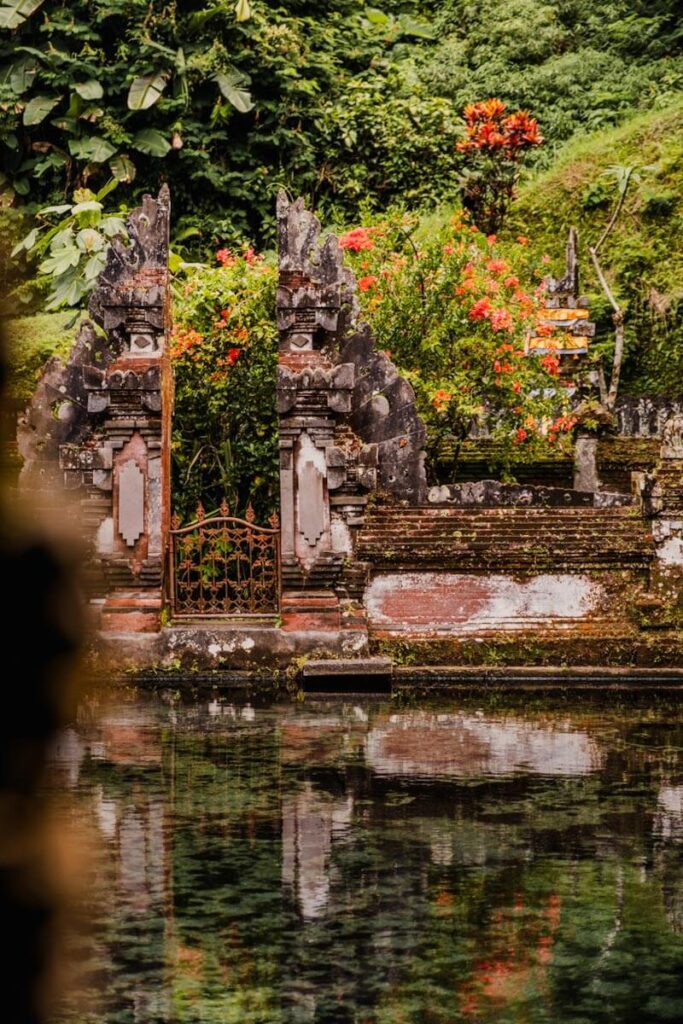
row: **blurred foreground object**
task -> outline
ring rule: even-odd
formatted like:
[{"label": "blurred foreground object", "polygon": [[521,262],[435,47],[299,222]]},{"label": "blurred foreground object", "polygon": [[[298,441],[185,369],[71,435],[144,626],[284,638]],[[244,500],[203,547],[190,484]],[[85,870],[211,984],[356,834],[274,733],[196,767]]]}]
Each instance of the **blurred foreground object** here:
[{"label": "blurred foreground object", "polygon": [[[64,859],[49,825],[48,807],[40,792],[49,747],[57,730],[62,726],[73,704],[76,657],[81,638],[82,616],[78,589],[76,547],[50,537],[29,506],[24,506],[3,480],[0,501],[0,577],[5,585],[4,652],[5,705],[0,721],[0,912],[4,933],[10,940],[3,958],[3,1020],[9,1024],[49,1020],[51,1003],[57,989],[60,916],[65,904],[60,866]],[[4,335],[0,340],[0,402],[5,403],[6,368]],[[12,416],[2,416],[2,423],[11,422]]]}]

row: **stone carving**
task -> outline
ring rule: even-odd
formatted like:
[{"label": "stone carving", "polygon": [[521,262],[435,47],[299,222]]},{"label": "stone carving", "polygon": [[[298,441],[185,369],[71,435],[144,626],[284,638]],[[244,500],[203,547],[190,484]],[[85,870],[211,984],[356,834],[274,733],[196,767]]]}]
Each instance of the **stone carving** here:
[{"label": "stone carving", "polygon": [[145,505],[145,482],[143,474],[134,460],[130,459],[119,469],[118,484],[118,529],[127,546],[132,547],[144,531]]},{"label": "stone carving", "polygon": [[168,187],[163,185],[156,200],[147,195],[143,197],[142,206],[131,213],[128,220],[128,243],[114,238],[108,252],[107,263],[98,280],[98,286],[91,298],[89,308],[94,320],[107,331],[111,343],[118,345],[119,353],[127,352],[131,357],[147,357],[159,350],[167,327],[168,307],[167,297],[168,279],[168,237],[170,210],[170,195]]},{"label": "stone carving", "polygon": [[665,422],[662,433],[662,438],[661,455],[662,459],[683,459],[683,413],[678,412],[670,416]]},{"label": "stone carving", "polygon": [[386,355],[375,348],[372,335],[367,325],[363,325],[346,339],[341,350],[340,359],[355,366],[355,384],[352,396],[352,408],[345,421],[363,442],[377,445],[378,488],[399,500],[413,505],[425,502],[427,488],[423,449],[426,437],[426,429],[417,411],[414,391],[411,385],[401,377],[396,367]]},{"label": "stone carving", "polygon": [[327,408],[335,412],[348,412],[351,408],[351,399],[354,382],[354,368],[352,364],[339,364],[327,370],[319,366],[306,368],[297,373],[284,366],[278,366],[277,400],[279,413],[285,413],[294,408],[298,399],[298,393],[307,391],[324,392]]},{"label": "stone carving", "polygon": [[169,320],[167,256],[170,203],[168,189],[164,186],[156,199],[145,195],[141,207],[131,213],[128,222],[129,242],[114,241],[90,302],[90,314],[102,333],[88,320],[82,326],[66,366],[53,359],[47,367],[19,431],[19,444],[25,460],[22,485],[32,489],[49,487],[54,495],[58,478],[79,499],[83,531],[92,541],[92,596],[105,599],[102,625],[109,629],[144,630],[158,628],[161,603],[161,579],[169,496],[169,416],[172,387],[165,341]]},{"label": "stone carving", "polygon": [[326,515],[324,485],[326,474],[325,457],[314,445],[307,436],[303,435],[297,463],[297,471],[299,518],[299,532],[309,546],[314,548],[325,531],[326,523]]},{"label": "stone carving", "polygon": [[277,296],[277,322],[283,348],[297,351],[318,349],[335,341],[340,328],[344,328],[344,320],[354,322],[358,312],[355,277],[343,264],[343,253],[335,236],[328,234],[321,243],[321,225],[317,218],[305,209],[303,198],[290,203],[282,190],[277,199],[278,241],[280,260],[280,273]]}]

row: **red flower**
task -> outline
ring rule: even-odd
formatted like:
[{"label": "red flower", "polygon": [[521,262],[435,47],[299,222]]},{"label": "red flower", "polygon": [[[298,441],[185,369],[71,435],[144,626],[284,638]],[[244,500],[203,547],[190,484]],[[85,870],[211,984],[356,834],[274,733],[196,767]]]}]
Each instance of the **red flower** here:
[{"label": "red flower", "polygon": [[527,431],[521,427],[517,429],[514,438],[514,443],[519,444],[523,442],[527,439],[528,435]]},{"label": "red flower", "polygon": [[497,235],[495,234],[491,234],[487,236],[486,240],[489,246],[493,245],[496,243],[497,239]]},{"label": "red flower", "polygon": [[342,249],[347,249],[357,252],[364,250],[370,250],[374,248],[374,244],[368,233],[367,228],[354,228],[339,238],[339,244]]},{"label": "red flower", "polygon": [[519,284],[519,278],[515,275],[511,275],[506,277],[504,281],[505,286],[511,288],[517,287]]},{"label": "red flower", "polygon": [[358,285],[361,291],[365,292],[369,290],[377,284],[378,278],[373,275],[368,275],[363,277],[358,280]]},{"label": "red flower", "polygon": [[242,349],[235,347],[233,347],[228,350],[227,358],[227,362],[230,366],[234,365],[240,356]]},{"label": "red flower", "polygon": [[223,266],[227,266],[234,262],[234,258],[233,258],[230,250],[226,248],[222,248],[216,251],[216,258],[219,263]]},{"label": "red flower", "polygon": [[528,245],[529,240],[526,236],[522,235],[518,235],[520,236],[517,236],[517,242],[521,245],[525,246]]},{"label": "red flower", "polygon": [[475,320],[479,320],[490,317],[491,302],[486,296],[476,301],[468,313],[470,319]]},{"label": "red flower", "polygon": [[519,393],[521,390],[521,383],[518,381],[514,381],[512,386],[515,393]]},{"label": "red flower", "polygon": [[506,330],[510,332],[514,331],[514,326],[512,317],[509,311],[496,309],[491,312],[490,319],[492,329],[497,332],[502,330]]},{"label": "red flower", "polygon": [[495,274],[505,272],[508,268],[508,264],[504,259],[492,258],[486,264],[488,271]]},{"label": "red flower", "polygon": [[541,365],[545,368],[548,373],[553,376],[558,376],[560,369],[560,363],[556,356],[547,353],[540,361]]}]

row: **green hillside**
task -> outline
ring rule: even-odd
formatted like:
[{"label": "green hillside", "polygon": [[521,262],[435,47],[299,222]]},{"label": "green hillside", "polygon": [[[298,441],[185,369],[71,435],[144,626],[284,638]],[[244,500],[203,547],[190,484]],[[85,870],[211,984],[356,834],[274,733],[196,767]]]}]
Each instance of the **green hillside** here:
[{"label": "green hillside", "polygon": [[593,273],[586,246],[598,238],[609,217],[618,191],[614,167],[636,167],[621,217],[603,252],[603,261],[616,293],[627,309],[627,359],[624,385],[628,390],[683,391],[683,109],[683,98],[663,110],[640,115],[623,125],[568,144],[549,170],[528,180],[522,188],[507,231],[528,234],[534,244],[553,257],[553,270],[561,269],[562,244],[571,224],[579,227],[585,290],[590,294],[599,326],[598,340],[609,335],[610,313]]}]

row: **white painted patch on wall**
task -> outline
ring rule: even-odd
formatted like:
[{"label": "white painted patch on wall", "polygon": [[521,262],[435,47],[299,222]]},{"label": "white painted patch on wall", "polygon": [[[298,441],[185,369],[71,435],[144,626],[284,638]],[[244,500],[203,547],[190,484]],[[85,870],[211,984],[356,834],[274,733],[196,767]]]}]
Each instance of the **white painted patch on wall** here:
[{"label": "white painted patch on wall", "polygon": [[111,554],[114,550],[114,521],[112,516],[104,518],[98,528],[96,538],[96,549],[99,554]]},{"label": "white painted patch on wall", "polygon": [[346,523],[340,515],[333,514],[331,518],[331,538],[333,551],[345,554],[351,554],[353,550],[353,546],[350,531]]},{"label": "white painted patch on wall", "polygon": [[412,632],[441,631],[458,634],[474,633],[489,630],[520,630],[546,622],[555,627],[569,627],[594,615],[606,598],[603,586],[586,576],[571,574],[542,574],[522,582],[511,576],[424,572],[378,575],[372,580],[365,592],[365,604],[370,624],[375,627]]}]

